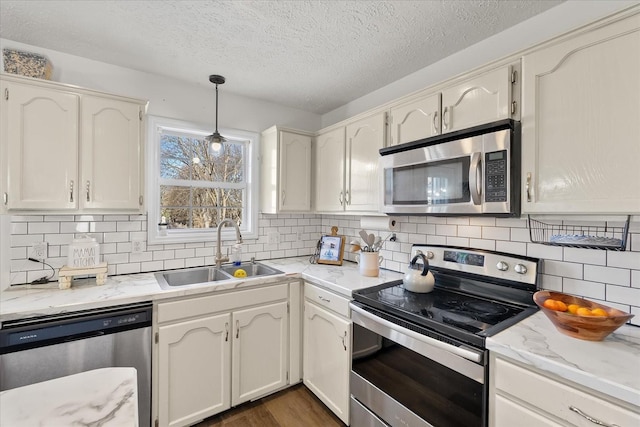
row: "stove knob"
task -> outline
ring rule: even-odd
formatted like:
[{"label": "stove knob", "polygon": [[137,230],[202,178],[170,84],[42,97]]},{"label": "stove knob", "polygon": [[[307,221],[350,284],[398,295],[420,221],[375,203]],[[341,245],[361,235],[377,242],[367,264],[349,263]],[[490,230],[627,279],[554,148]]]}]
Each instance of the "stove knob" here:
[{"label": "stove knob", "polygon": [[497,269],[501,271],[507,271],[509,267],[507,263],[503,261],[499,261],[496,266]]},{"label": "stove knob", "polygon": [[429,259],[433,259],[435,255],[434,254],[432,251],[427,251],[426,258]]},{"label": "stove knob", "polygon": [[526,274],[527,272],[527,268],[525,265],[518,263],[514,268],[515,272],[519,274]]}]

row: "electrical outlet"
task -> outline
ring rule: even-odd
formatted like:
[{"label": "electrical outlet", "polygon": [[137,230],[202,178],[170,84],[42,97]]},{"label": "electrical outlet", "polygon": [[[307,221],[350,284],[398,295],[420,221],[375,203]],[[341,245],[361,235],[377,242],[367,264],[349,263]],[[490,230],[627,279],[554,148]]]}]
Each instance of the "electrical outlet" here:
[{"label": "electrical outlet", "polygon": [[144,241],[140,240],[135,240],[133,241],[132,242],[132,251],[130,252],[137,254],[142,253],[144,250]]},{"label": "electrical outlet", "polygon": [[37,259],[41,261],[45,260],[47,258],[48,246],[47,242],[36,242],[38,243],[34,243],[31,247],[31,253],[30,257]]},{"label": "electrical outlet", "polygon": [[302,239],[302,232],[300,231],[296,231],[296,241],[301,241]]},{"label": "electrical outlet", "polygon": [[268,233],[268,244],[279,244],[280,242],[280,236],[279,232],[275,231],[273,231]]}]

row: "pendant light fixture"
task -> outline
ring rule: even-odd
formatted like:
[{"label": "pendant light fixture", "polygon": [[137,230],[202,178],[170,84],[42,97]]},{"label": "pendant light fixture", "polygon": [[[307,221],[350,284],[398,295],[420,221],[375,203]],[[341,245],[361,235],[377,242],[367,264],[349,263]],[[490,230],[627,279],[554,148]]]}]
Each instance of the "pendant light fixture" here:
[{"label": "pendant light fixture", "polygon": [[215,132],[204,139],[208,142],[210,151],[214,152],[218,152],[222,148],[222,144],[227,141],[218,131],[218,85],[225,84],[225,78],[220,75],[209,75],[209,81],[215,84],[216,96],[216,108],[215,127]]}]

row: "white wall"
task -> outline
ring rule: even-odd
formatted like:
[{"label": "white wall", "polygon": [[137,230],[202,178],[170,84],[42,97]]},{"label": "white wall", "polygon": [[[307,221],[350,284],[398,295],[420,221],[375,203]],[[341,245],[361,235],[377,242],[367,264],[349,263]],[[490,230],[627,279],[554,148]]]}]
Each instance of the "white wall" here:
[{"label": "white wall", "polygon": [[431,65],[353,101],[322,116],[322,128],[326,127],[406,95],[436,84],[486,64],[514,54],[522,50],[527,49],[554,37],[587,24],[631,6],[640,4],[638,0],[612,1],[593,0],[581,1],[570,0],[546,11],[532,18]]},{"label": "white wall", "polygon": [[[213,129],[215,122],[215,94],[214,85],[208,81],[208,75],[202,76],[202,85],[192,84],[154,74],[147,73],[21,43],[5,39],[0,39],[0,47],[18,49],[45,55],[53,65],[53,81],[69,84],[116,94],[149,100],[149,114],[202,123],[210,123]],[[259,132],[275,124],[291,127],[303,130],[314,131],[320,128],[320,115],[263,101],[236,95],[225,90],[225,84],[219,87],[219,127]]]}]

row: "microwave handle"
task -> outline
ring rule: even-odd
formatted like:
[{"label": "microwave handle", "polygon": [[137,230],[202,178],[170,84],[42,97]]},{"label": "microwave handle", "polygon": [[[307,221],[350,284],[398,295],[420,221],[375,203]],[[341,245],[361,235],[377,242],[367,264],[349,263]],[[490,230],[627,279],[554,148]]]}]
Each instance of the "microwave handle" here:
[{"label": "microwave handle", "polygon": [[469,170],[469,186],[471,198],[474,205],[481,205],[482,185],[482,172],[481,163],[482,153],[478,152],[474,152],[471,156],[471,160]]}]

